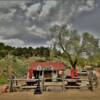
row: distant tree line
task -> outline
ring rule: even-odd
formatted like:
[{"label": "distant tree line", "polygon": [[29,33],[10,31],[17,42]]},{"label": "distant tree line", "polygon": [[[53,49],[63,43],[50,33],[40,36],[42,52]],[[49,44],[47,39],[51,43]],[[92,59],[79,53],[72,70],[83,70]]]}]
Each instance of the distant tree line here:
[{"label": "distant tree line", "polygon": [[[6,57],[8,54],[19,57],[25,57],[26,58],[34,56],[44,57],[49,58],[50,57],[50,53],[51,51],[49,50],[52,50],[48,47],[36,47],[38,48],[26,47],[23,48],[19,47],[17,48],[6,45],[4,43],[0,43],[0,58]],[[61,54],[60,51],[56,50],[55,49],[55,54],[60,55]]]}]

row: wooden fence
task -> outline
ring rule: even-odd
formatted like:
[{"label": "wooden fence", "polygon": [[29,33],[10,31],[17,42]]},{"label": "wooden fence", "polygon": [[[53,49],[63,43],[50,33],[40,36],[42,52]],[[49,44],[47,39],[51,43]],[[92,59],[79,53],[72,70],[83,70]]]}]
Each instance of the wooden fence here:
[{"label": "wooden fence", "polygon": [[[76,87],[74,88],[80,87],[78,88],[82,87],[86,87],[89,85],[86,85],[90,82],[89,81],[88,79],[77,79],[79,78],[73,79],[60,78],[56,79],[61,81],[56,81],[46,82],[47,79],[50,79],[48,78],[44,78],[42,79],[9,79],[9,91],[12,92],[16,90],[19,90],[28,89],[26,90],[31,89],[35,89],[37,86],[37,81],[40,81],[40,87],[42,91],[47,90],[48,87],[61,87],[62,91],[63,91],[67,88],[69,88],[74,87],[72,88]],[[78,83],[79,81],[80,85],[66,85],[69,83]],[[83,85],[81,84],[86,83]]]}]

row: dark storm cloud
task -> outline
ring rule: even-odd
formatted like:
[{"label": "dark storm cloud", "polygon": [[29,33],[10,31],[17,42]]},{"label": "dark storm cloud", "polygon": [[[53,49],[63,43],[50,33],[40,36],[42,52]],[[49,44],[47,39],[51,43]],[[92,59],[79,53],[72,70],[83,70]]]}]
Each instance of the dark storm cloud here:
[{"label": "dark storm cloud", "polygon": [[18,38],[18,39],[23,41],[28,44],[34,43],[32,44],[36,43],[37,44],[44,43],[49,40],[49,38],[45,38],[43,39],[39,36],[37,36],[33,34],[25,34],[24,32],[22,33],[16,34],[11,36],[7,36],[3,39],[13,39],[11,38],[15,39]]},{"label": "dark storm cloud", "polygon": [[89,13],[85,12],[81,14],[79,14],[81,15],[77,17],[72,23],[73,23],[73,27],[79,30],[80,31],[85,32],[83,31],[88,31],[100,37],[100,20],[99,22],[100,18],[100,0],[98,0],[97,7],[91,12],[87,12]]},{"label": "dark storm cloud", "polygon": [[[50,29],[51,28],[56,25],[68,24],[71,23],[71,20],[78,17],[77,16],[81,13],[84,12],[84,11],[89,13],[90,12],[95,8],[95,0],[14,0],[7,0],[3,1],[0,1],[0,41],[4,42],[9,45],[18,46],[24,45],[24,46],[29,44],[33,46],[36,45],[38,46],[38,44],[41,45],[49,45],[47,44],[50,39],[51,34]],[[14,41],[16,42],[11,42]]]}]

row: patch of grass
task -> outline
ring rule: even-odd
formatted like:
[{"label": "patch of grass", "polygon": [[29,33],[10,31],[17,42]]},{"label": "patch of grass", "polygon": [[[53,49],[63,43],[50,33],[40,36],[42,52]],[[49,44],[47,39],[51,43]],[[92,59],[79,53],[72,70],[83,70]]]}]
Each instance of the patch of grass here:
[{"label": "patch of grass", "polygon": [[1,77],[0,75],[0,85],[5,84],[6,84],[8,80],[7,81],[7,76],[2,75]]}]

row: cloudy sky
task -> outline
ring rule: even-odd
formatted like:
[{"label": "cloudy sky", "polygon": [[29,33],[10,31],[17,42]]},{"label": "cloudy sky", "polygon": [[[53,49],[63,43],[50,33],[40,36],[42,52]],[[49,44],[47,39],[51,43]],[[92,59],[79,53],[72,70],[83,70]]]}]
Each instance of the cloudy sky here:
[{"label": "cloudy sky", "polygon": [[99,37],[100,37],[100,0],[0,0],[0,42],[4,42],[5,44],[17,47],[32,46],[32,47],[43,46],[48,46],[50,43],[51,39],[50,37],[52,33],[51,33],[50,29],[56,25],[60,25],[65,24],[70,28],[74,28],[78,30],[80,33],[86,31],[88,31]]}]

